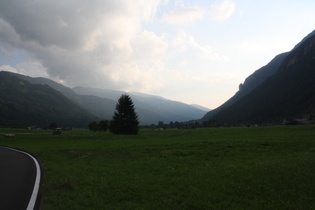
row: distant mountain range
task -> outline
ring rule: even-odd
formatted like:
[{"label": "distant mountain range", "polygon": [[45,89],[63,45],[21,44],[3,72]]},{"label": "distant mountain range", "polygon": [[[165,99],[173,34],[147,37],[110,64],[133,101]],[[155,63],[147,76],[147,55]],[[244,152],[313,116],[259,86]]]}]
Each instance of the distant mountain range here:
[{"label": "distant mountain range", "polygon": [[[194,106],[179,102],[166,99],[159,96],[152,95],[141,93],[134,92],[128,93],[121,91],[117,91],[101,89],[89,88],[80,87],[76,87],[72,89],[78,94],[83,95],[91,95],[96,96],[102,98],[107,98],[113,100],[117,100],[121,94],[128,94],[132,99],[136,108],[136,112],[138,113],[140,122],[142,124],[157,124],[159,120],[165,123],[179,121],[179,122],[200,119],[207,111],[203,110],[206,108],[197,108]],[[113,114],[114,109],[112,109]]]},{"label": "distant mountain range", "polygon": [[95,116],[94,116],[74,102],[59,92],[47,85],[33,84],[27,81],[18,78],[7,72],[0,72],[0,127],[20,127],[35,126],[48,127],[53,122],[58,123],[62,122],[62,126],[67,127],[86,127],[87,123],[95,120]]},{"label": "distant mountain range", "polygon": [[200,119],[204,121],[215,121],[224,125],[239,124],[280,123],[284,120],[288,121],[300,118],[314,119],[315,115],[315,30],[307,36],[290,51],[278,55],[265,66],[259,69],[245,79],[244,83],[239,85],[239,91],[232,97],[218,108],[210,111],[206,108],[198,105],[190,105],[180,102],[169,100],[158,96],[134,92],[130,93],[121,91],[80,87],[69,88],[46,78],[35,78],[4,71],[0,72],[0,126],[15,127],[35,126],[48,127],[50,123],[54,122],[61,126],[72,127],[86,127],[89,122],[105,119],[110,120],[114,112],[117,100],[123,94],[128,94],[132,98],[141,125],[157,124],[160,120],[166,123],[179,121],[180,122]]},{"label": "distant mountain range", "polygon": [[[48,79],[44,78],[34,78],[9,72],[2,71],[0,74],[0,84],[2,88],[0,94],[1,99],[0,102],[1,107],[0,126],[25,126],[36,125],[41,127],[48,126],[49,123],[54,122],[63,126],[86,127],[89,122],[104,119],[110,120],[115,110],[116,103],[121,94],[128,94],[132,99],[141,125],[147,125],[156,124],[160,121],[166,123],[178,121],[181,122],[195,119],[199,119],[208,111],[207,108],[194,106],[152,95],[140,93],[130,93],[114,90],[97,89],[80,87],[70,88]],[[41,95],[35,94],[41,91]],[[11,110],[10,112],[4,110]]]},{"label": "distant mountain range", "polygon": [[289,52],[283,53],[275,57],[270,63],[256,71],[253,74],[246,78],[244,84],[241,84],[238,92],[226,102],[219,107],[207,113],[202,119],[205,120],[214,120],[226,124],[255,123],[279,123],[284,120],[291,120],[299,118],[306,118],[311,119],[315,114],[315,30],[299,43]]}]

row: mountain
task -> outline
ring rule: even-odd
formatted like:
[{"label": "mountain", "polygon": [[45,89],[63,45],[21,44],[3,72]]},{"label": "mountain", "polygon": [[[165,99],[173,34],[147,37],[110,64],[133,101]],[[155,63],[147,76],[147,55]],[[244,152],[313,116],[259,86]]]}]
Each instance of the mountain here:
[{"label": "mountain", "polygon": [[202,120],[216,120],[223,123],[278,123],[285,119],[292,119],[306,117],[315,114],[315,31],[313,31],[289,52],[276,56],[269,64],[257,71],[246,79],[243,85],[240,85],[240,90],[230,99],[225,103],[216,109],[207,113]]},{"label": "mountain", "polygon": [[211,119],[213,115],[214,115],[221,110],[226,108],[234,104],[234,103],[250,93],[258,86],[271,76],[275,74],[283,61],[285,58],[289,53],[290,52],[286,52],[278,55],[274,58],[266,65],[257,70],[252,74],[245,79],[244,83],[239,85],[239,90],[236,94],[223,104],[219,107],[207,113],[203,118],[204,119]]},{"label": "mountain", "polygon": [[80,87],[76,87],[72,89],[78,94],[90,95],[117,100],[123,94],[128,94],[132,99],[134,103],[136,111],[139,117],[140,124],[145,125],[158,123],[158,121],[163,121],[164,123],[168,123],[171,121],[179,121],[179,122],[192,120],[195,119],[200,119],[206,112],[206,111],[184,103],[176,101],[169,100],[162,97],[153,95],[135,92],[130,93],[121,91],[116,91],[103,89],[89,88]]},{"label": "mountain", "polygon": [[112,117],[116,104],[117,98],[113,100],[107,98],[103,98],[90,95],[78,94],[75,91],[68,87],[62,85],[49,79],[40,77],[38,78],[34,78],[27,76],[8,72],[7,73],[24,80],[28,81],[33,84],[38,84],[47,85],[60,92],[78,105],[87,110],[94,115],[101,119],[109,119]]},{"label": "mountain", "polygon": [[59,126],[74,127],[87,127],[88,123],[97,118],[91,114],[86,110],[82,108],[59,92],[47,85],[37,84],[33,84],[25,80],[18,78],[7,72],[0,72],[0,126],[11,127],[25,127],[29,126],[48,127],[53,122],[57,123]]},{"label": "mountain", "polygon": [[139,119],[141,125],[157,124],[160,120],[167,124],[171,121],[187,121],[195,119],[199,119],[206,114],[207,111],[183,103],[170,100],[158,96],[135,92],[131,93],[115,90],[111,90],[91,88],[76,87],[72,88],[66,87],[54,81],[44,78],[34,78],[14,73],[6,72],[6,74],[19,78],[32,84],[49,86],[62,94],[78,106],[83,108],[88,111],[99,119],[105,119],[110,120],[115,110],[117,101],[122,94],[128,94],[133,100]]}]

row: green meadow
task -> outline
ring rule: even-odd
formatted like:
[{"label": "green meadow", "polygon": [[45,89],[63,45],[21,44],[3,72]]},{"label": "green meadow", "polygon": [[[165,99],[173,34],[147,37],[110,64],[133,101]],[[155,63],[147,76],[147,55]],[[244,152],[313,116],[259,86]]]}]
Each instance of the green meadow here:
[{"label": "green meadow", "polygon": [[[140,130],[139,135],[115,135],[108,132],[91,132],[87,130],[64,131],[61,135],[52,135],[52,131],[38,130],[22,130],[0,129],[0,145],[9,146],[27,151],[36,156],[40,161],[43,168],[41,210],[72,209],[195,209],[315,209],[315,125],[305,125],[303,126],[284,126],[229,128],[216,128],[198,129]],[[16,133],[16,138],[4,138],[5,133]]]}]

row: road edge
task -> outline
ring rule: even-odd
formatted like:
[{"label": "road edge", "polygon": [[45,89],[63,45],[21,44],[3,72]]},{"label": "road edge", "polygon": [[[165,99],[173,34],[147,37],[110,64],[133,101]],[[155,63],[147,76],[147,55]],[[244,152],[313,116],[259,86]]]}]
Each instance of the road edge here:
[{"label": "road edge", "polygon": [[[27,210],[34,210],[36,206],[38,199],[40,187],[41,179],[41,168],[39,163],[35,157],[28,153],[24,151],[17,149],[5,146],[1,146],[1,147],[5,148],[18,152],[22,153],[28,156],[34,161],[36,168],[36,176],[33,190],[29,203],[27,207]],[[39,209],[39,204],[38,204],[36,209]]]}]

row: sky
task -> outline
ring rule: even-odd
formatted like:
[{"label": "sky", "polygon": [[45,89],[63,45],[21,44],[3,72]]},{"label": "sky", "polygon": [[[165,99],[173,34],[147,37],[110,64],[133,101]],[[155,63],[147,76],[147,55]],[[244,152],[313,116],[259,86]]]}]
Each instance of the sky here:
[{"label": "sky", "polygon": [[259,0],[255,1],[243,0],[89,0],[0,0],[0,69],[35,77],[44,77],[52,79],[69,87],[79,86],[147,93],[190,104],[198,104],[211,109],[218,107],[236,93],[240,84],[253,72],[266,64],[278,54],[289,51],[308,34],[315,29],[315,0]]}]

